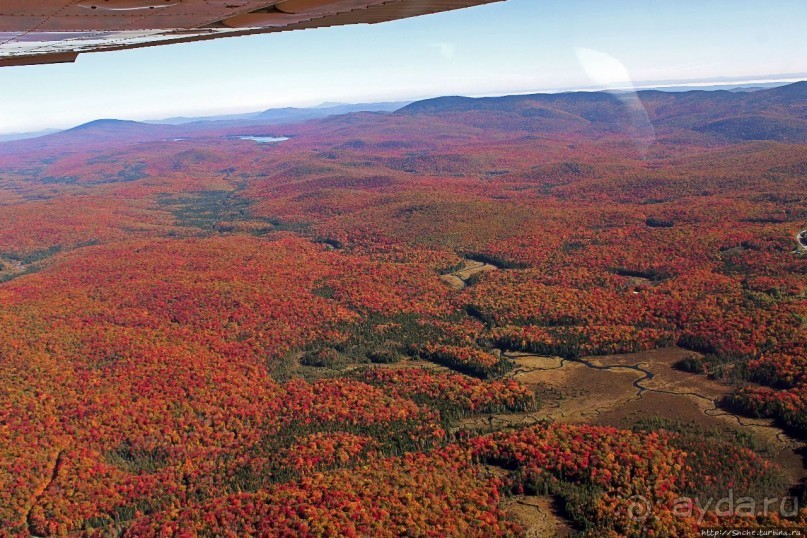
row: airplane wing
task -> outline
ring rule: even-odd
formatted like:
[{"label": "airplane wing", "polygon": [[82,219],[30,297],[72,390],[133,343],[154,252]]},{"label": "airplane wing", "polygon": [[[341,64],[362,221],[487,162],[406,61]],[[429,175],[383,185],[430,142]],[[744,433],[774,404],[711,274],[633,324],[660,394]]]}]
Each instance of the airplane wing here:
[{"label": "airplane wing", "polygon": [[503,0],[173,0],[0,0],[0,67],[52,63],[73,62],[80,53],[109,51],[235,36],[364,23],[376,23],[490,3]]}]

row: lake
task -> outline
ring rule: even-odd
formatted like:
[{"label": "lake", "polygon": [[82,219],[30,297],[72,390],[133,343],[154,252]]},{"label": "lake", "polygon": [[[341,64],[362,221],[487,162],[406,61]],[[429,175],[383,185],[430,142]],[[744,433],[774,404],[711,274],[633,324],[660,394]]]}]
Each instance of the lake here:
[{"label": "lake", "polygon": [[285,137],[281,136],[280,137],[268,136],[237,136],[236,138],[243,140],[250,140],[259,143],[275,143],[284,141],[289,140],[289,137]]}]

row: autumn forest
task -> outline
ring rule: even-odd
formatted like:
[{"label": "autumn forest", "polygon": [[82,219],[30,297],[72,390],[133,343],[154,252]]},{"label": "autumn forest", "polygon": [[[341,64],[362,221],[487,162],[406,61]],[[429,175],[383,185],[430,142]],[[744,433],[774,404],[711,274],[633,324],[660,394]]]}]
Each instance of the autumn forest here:
[{"label": "autumn forest", "polygon": [[[199,122],[176,126],[102,120],[48,136],[0,145],[0,536],[496,536],[685,537],[709,528],[806,528],[804,446],[807,439],[807,238],[807,113],[807,82],[756,91],[640,92],[635,101],[606,93],[571,93],[474,99],[449,97],[416,102],[394,112],[354,113],[282,125],[244,121]],[[245,136],[286,138],[266,144]],[[714,502],[732,495],[731,510]]]}]

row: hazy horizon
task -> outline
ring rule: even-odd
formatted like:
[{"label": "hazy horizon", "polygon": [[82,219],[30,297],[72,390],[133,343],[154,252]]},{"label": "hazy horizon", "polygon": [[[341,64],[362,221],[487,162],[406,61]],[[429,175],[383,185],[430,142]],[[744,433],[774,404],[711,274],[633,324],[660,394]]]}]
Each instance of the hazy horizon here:
[{"label": "hazy horizon", "polygon": [[[479,94],[468,94],[463,96],[472,98],[547,93],[634,90],[640,91],[649,90],[672,91],[704,89],[708,91],[745,87],[756,85],[775,86],[807,81],[807,74],[796,76],[783,75],[779,77],[724,81],[712,79],[685,81],[667,81],[637,82],[633,86],[605,88],[594,86],[571,88],[559,88]],[[43,135],[70,129],[94,121],[107,119],[112,120],[134,121],[146,123],[153,122],[164,122],[170,124],[168,120],[184,118],[200,121],[207,120],[214,121],[224,116],[258,114],[267,110],[288,108],[311,109],[334,106],[343,106],[397,102],[405,103],[447,96],[448,95],[429,95],[412,98],[405,98],[393,100],[380,99],[371,101],[337,102],[324,101],[316,104],[280,104],[263,108],[235,111],[229,108],[201,110],[196,114],[172,114],[162,117],[131,118],[127,117],[92,117],[78,123],[58,126],[49,126],[34,130],[24,131],[0,131],[0,137],[20,135]],[[15,138],[4,139],[0,138],[0,142],[11,141]]]}]

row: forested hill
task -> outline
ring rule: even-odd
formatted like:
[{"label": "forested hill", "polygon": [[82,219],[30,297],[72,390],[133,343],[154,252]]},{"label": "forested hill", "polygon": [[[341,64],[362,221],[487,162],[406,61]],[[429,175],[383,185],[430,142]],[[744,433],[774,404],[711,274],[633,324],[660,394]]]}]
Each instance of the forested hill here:
[{"label": "forested hill", "polygon": [[574,131],[583,133],[603,130],[612,131],[621,124],[632,121],[629,108],[640,103],[654,127],[663,131],[688,130],[707,134],[719,140],[770,140],[795,142],[807,140],[807,82],[800,82],[775,88],[750,92],[708,91],[667,92],[651,90],[634,93],[620,92],[576,92],[479,98],[455,97],[443,97],[415,102],[399,110],[396,114],[443,116],[449,114],[454,118],[474,122],[481,125],[487,122],[501,127],[506,118],[514,128],[540,132]]}]

